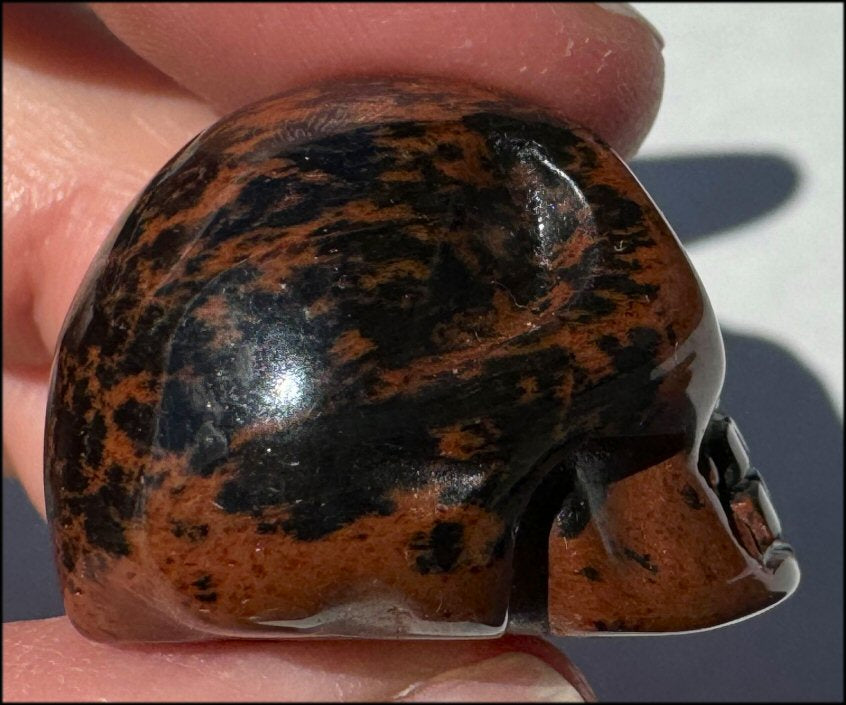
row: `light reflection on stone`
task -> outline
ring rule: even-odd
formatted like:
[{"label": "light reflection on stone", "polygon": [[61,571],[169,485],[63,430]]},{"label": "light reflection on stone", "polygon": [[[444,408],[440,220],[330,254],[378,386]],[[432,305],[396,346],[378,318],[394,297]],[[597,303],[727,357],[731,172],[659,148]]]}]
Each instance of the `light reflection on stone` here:
[{"label": "light reflection on stone", "polygon": [[261,395],[263,409],[267,418],[275,420],[282,420],[297,414],[304,407],[311,395],[310,375],[312,370],[298,358],[290,357],[272,363],[263,382],[264,389]]}]

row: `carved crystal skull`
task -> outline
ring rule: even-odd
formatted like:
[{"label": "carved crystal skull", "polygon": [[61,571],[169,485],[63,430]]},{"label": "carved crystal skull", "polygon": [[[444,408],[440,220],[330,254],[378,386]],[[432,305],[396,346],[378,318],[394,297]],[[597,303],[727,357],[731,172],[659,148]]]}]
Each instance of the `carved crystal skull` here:
[{"label": "carved crystal skull", "polygon": [[427,81],[373,80],[320,86],[247,106],[203,132],[160,171],[115,229],[89,272],[66,321],[54,368],[46,441],[47,504],[68,614],[80,631],[97,640],[176,641],[238,636],[483,637],[510,631],[564,634],[674,632],[712,627],[766,609],[794,590],[799,571],[733,421],[715,411],[725,364],[720,330],[699,281],[670,227],[622,161],[598,137],[538,109],[478,88]]}]

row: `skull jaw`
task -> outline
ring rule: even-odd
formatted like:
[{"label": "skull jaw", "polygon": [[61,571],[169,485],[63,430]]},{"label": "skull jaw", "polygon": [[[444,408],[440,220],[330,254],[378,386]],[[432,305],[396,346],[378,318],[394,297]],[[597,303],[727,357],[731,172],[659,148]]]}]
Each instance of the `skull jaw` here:
[{"label": "skull jaw", "polygon": [[[618,633],[640,634],[686,632],[710,629],[753,616],[777,604],[795,591],[800,575],[791,547],[784,541],[764,483],[749,464],[742,439],[732,421],[715,413],[706,432],[698,464],[694,455],[682,451],[608,486],[602,496],[586,491],[592,517],[576,535],[567,531],[567,509],[558,514],[549,537],[548,630],[556,635]],[[515,616],[512,622],[517,630],[532,631],[526,620]]]}]

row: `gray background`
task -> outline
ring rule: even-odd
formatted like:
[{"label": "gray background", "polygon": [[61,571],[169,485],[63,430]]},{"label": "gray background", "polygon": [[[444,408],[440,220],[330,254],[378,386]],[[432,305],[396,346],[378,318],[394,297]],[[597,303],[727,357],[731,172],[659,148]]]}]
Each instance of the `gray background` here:
[{"label": "gray background", "polygon": [[[842,427],[843,285],[843,8],[834,4],[681,4],[633,3],[660,30],[666,40],[667,80],[662,111],[633,169],[674,226],[704,282],[724,330],[728,370],[721,404],[738,422],[772,494],[787,536],[798,552],[803,580],[795,596],[762,616],[725,628],[697,635],[630,638],[560,639],[556,641],[586,673],[601,700],[656,701],[837,701],[843,699],[843,431]],[[3,479],[3,620],[7,621],[53,616],[63,613],[45,527],[14,480]]]}]

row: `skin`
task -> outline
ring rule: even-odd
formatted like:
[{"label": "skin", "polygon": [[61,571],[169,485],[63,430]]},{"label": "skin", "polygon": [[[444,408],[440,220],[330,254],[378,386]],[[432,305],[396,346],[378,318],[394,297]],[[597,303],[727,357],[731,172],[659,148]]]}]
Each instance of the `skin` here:
[{"label": "skin", "polygon": [[[661,41],[649,26],[626,9],[612,11],[589,4],[506,5],[508,4],[384,4],[354,5],[192,5],[96,4],[91,7],[4,5],[3,340],[4,469],[12,468],[43,515],[42,449],[49,368],[62,323],[89,262],[120,213],[162,164],[196,133],[230,110],[267,95],[326,79],[365,75],[427,75],[472,82],[527,98],[598,133],[626,159],[636,151],[657,114],[663,82]],[[4,624],[4,697],[9,700],[50,699],[385,700],[446,670],[451,674],[432,682],[417,696],[458,700],[527,700],[541,697],[530,681],[555,682],[555,671],[574,677],[565,658],[541,640],[511,637],[492,641],[410,642],[385,646],[385,642],[247,642],[119,648],[87,642],[62,618]],[[518,658],[496,661],[495,676],[453,670],[514,652],[532,654],[543,662],[534,671]]]}]

